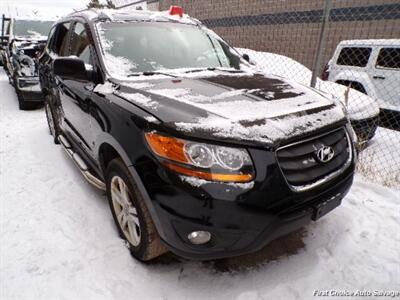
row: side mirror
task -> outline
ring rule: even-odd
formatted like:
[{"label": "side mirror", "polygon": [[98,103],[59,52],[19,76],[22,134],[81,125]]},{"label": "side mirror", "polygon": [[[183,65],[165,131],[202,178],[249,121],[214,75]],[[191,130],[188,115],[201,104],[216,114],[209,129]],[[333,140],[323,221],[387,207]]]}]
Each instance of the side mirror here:
[{"label": "side mirror", "polygon": [[53,63],[53,67],[54,75],[58,76],[65,79],[70,79],[74,80],[87,81],[88,79],[88,75],[86,70],[84,61],[77,58],[56,58]]},{"label": "side mirror", "polygon": [[242,56],[244,60],[247,60],[245,61],[250,62],[250,58],[248,54],[243,54]]}]

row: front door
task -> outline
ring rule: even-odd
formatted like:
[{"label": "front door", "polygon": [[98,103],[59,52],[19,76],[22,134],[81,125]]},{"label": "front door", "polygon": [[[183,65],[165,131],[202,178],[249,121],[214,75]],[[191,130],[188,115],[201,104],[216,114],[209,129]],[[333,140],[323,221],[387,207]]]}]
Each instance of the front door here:
[{"label": "front door", "polygon": [[[94,88],[94,83],[90,80],[68,80],[70,79],[61,81],[59,86],[61,94],[60,97],[64,115],[65,126],[73,137],[86,151],[89,155],[93,155],[92,151],[92,147],[90,143],[91,137],[90,133],[89,118],[90,100],[92,92]],[[91,51],[92,46],[88,38],[87,31],[85,27],[82,23],[78,22],[73,26],[71,33],[71,40],[70,55],[75,56],[85,62],[86,70],[91,72],[93,69],[93,65]]]},{"label": "front door", "polygon": [[391,46],[389,47],[383,47],[379,49],[375,65],[373,69],[372,79],[375,87],[378,98],[381,100],[380,107],[386,109],[400,111],[400,46]]}]

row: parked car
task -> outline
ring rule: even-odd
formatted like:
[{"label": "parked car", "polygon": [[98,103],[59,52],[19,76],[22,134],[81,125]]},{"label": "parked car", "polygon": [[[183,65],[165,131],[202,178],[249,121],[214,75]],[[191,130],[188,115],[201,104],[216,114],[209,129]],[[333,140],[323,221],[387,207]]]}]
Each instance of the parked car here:
[{"label": "parked car", "polygon": [[40,87],[36,59],[37,57],[43,49],[43,44],[44,46],[48,37],[15,37],[9,45],[10,49],[9,54],[10,52],[9,62],[7,65],[8,74],[10,82],[13,84],[18,98],[19,106],[20,110],[30,109],[34,108],[43,103],[43,95]]},{"label": "parked car", "polygon": [[355,134],[346,116],[346,111],[340,101],[290,80],[260,73],[218,36],[199,22],[185,15],[180,7],[171,7],[169,12],[113,10],[90,10],[74,13],[57,22],[51,30],[46,48],[41,57],[39,70],[41,86],[46,97],[45,108],[50,132],[55,142],[59,142],[87,180],[96,187],[105,190],[118,231],[127,244],[133,256],[142,261],[148,261],[170,250],[179,256],[203,260],[234,256],[259,250],[272,240],[320,218],[338,206],[351,187],[355,167],[356,153],[354,145]]},{"label": "parked car", "polygon": [[26,20],[12,20],[11,25],[12,29],[8,38],[8,42],[4,52],[4,68],[11,84],[14,86],[18,98],[19,108],[23,110],[35,108],[43,103],[43,97],[39,83],[37,64],[36,59],[43,49],[46,43],[48,32],[53,22],[46,21]]},{"label": "parked car", "polygon": [[381,109],[381,121],[383,126],[393,129],[400,130],[400,39],[385,39],[375,40],[372,39],[368,40],[349,40],[340,42],[335,51],[323,75],[324,78],[337,83],[354,88],[368,95],[377,101]]},{"label": "parked car", "polygon": [[[350,121],[357,135],[360,147],[363,148],[374,136],[379,123],[379,115],[380,111],[376,100],[354,89],[350,89],[340,84],[324,81],[317,77],[316,88],[321,91],[332,95],[339,99],[347,108]],[[240,53],[249,55],[252,61],[266,72],[274,74],[297,81],[307,86],[310,86],[312,75],[312,71],[305,66],[293,59],[282,55],[266,52],[260,52],[248,49],[240,48],[236,48]]]}]

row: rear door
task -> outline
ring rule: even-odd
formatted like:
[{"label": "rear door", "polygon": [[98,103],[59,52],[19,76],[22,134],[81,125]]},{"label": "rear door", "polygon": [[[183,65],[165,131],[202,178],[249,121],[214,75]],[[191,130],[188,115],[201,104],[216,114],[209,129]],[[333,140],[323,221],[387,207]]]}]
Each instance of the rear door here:
[{"label": "rear door", "polygon": [[[89,117],[90,99],[94,85],[90,80],[64,79],[59,84],[61,96],[60,97],[64,115],[65,124],[68,129],[69,133],[81,146],[90,156],[92,153],[92,148],[90,144],[90,134]],[[84,61],[87,71],[93,70],[92,54],[91,53],[93,45],[91,43],[88,37],[88,29],[83,22],[75,22],[72,27],[71,30],[69,53],[70,56],[74,56]]]},{"label": "rear door", "polygon": [[399,46],[381,47],[378,52],[372,75],[373,81],[378,97],[382,100],[381,107],[387,109],[400,111],[400,44]]}]

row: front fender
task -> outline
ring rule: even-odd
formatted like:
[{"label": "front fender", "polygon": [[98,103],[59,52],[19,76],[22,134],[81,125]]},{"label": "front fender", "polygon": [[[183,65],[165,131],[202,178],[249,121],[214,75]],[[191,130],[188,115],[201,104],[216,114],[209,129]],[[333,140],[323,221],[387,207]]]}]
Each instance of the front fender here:
[{"label": "front fender", "polygon": [[97,138],[104,141],[95,148],[96,158],[99,162],[99,152],[102,145],[106,144],[111,145],[121,158],[129,171],[137,186],[142,195],[146,205],[152,217],[152,219],[161,238],[164,239],[165,235],[163,228],[155,210],[152,199],[150,197],[140,176],[135,167],[131,162],[129,157],[127,153],[113,136],[103,131]]}]

